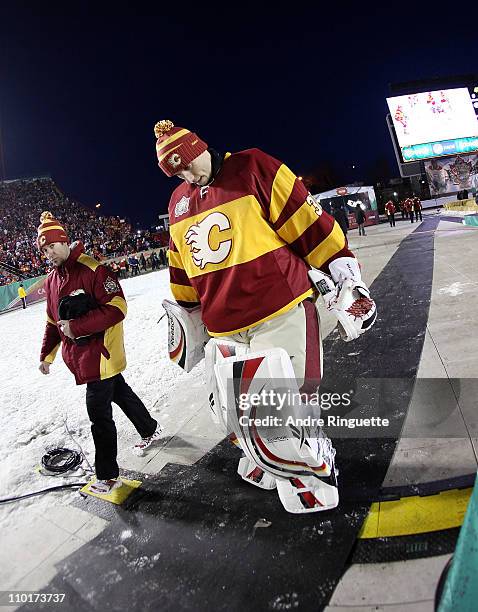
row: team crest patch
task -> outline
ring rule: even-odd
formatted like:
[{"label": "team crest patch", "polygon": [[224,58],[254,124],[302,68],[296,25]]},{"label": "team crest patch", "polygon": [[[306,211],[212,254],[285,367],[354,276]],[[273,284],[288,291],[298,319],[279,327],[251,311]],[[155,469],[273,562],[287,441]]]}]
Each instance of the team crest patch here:
[{"label": "team crest patch", "polygon": [[181,157],[178,153],[174,153],[169,157],[168,162],[174,169],[180,166],[182,161]]},{"label": "team crest patch", "polygon": [[111,277],[107,277],[106,281],[104,283],[104,288],[107,294],[116,293],[120,291],[120,287],[117,281]]},{"label": "team crest patch", "polygon": [[184,196],[176,203],[175,210],[175,217],[181,216],[187,212],[188,212],[189,208],[189,204],[190,198]]},{"label": "team crest patch", "polygon": [[[221,263],[228,257],[232,247],[232,240],[229,236],[229,233],[223,238],[225,230],[231,230],[231,224],[229,218],[224,214],[217,211],[208,215],[200,222],[191,226],[188,230],[185,236],[186,245],[189,245],[194,264],[203,270],[207,264],[217,264]],[[211,236],[211,230],[215,227],[219,228],[218,234],[217,245],[212,246],[210,242]]]}]

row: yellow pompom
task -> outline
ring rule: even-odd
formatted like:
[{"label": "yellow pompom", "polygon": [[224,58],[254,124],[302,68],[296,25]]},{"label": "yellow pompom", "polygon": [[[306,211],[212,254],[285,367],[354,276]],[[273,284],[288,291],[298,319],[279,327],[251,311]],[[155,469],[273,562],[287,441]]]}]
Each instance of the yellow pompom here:
[{"label": "yellow pompom", "polygon": [[40,223],[45,223],[43,222],[48,221],[54,219],[53,215],[52,213],[48,211],[45,211],[41,214],[40,219]]},{"label": "yellow pompom", "polygon": [[174,124],[172,121],[168,120],[162,120],[155,124],[154,129],[154,133],[156,137],[156,138],[160,138],[162,136],[173,128],[174,128]]}]

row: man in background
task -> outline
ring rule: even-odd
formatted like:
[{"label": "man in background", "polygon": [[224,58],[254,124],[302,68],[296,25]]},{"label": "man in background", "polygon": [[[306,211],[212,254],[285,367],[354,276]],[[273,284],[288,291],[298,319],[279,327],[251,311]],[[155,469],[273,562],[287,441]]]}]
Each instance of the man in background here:
[{"label": "man in background", "polygon": [[18,288],[18,295],[22,302],[22,308],[25,309],[26,309],[26,293],[24,287],[22,283],[21,282]]}]

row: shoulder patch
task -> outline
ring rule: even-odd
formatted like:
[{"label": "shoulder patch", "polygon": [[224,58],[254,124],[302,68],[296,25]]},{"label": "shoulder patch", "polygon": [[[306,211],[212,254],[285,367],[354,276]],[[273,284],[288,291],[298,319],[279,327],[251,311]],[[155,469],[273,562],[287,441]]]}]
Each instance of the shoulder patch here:
[{"label": "shoulder patch", "polygon": [[113,278],[114,277],[108,276],[104,282],[104,287],[105,291],[107,294],[116,293],[121,291],[118,281]]}]

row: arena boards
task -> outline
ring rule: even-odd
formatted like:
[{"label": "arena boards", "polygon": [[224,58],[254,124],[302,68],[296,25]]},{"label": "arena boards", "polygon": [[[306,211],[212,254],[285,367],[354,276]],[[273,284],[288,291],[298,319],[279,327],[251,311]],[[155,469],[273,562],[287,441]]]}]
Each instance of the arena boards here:
[{"label": "arena boards", "polygon": [[[374,333],[364,336],[352,345],[344,345],[334,333],[325,340],[326,372],[322,390],[350,389],[354,391],[354,399],[347,411],[328,413],[345,418],[387,417],[391,421],[386,431],[338,429],[332,434],[337,451],[341,500],[338,508],[323,514],[292,516],[284,511],[275,491],[262,491],[241,481],[235,472],[240,452],[225,439],[193,466],[168,465],[157,476],[144,479],[138,474],[127,475],[143,480],[143,485],[119,507],[90,498],[78,502],[83,507],[108,519],[111,523],[98,537],[74,553],[58,566],[58,574],[46,588],[47,592],[69,592],[72,601],[81,601],[82,610],[123,609],[126,601],[134,602],[135,609],[154,610],[320,610],[326,605],[346,567],[373,501],[380,498],[382,485],[406,416],[424,340],[430,302],[433,267],[433,239],[439,218],[429,218],[404,240],[371,287],[380,310]],[[360,355],[358,359],[346,354],[352,350]],[[131,530],[135,537],[125,537]]]}]

